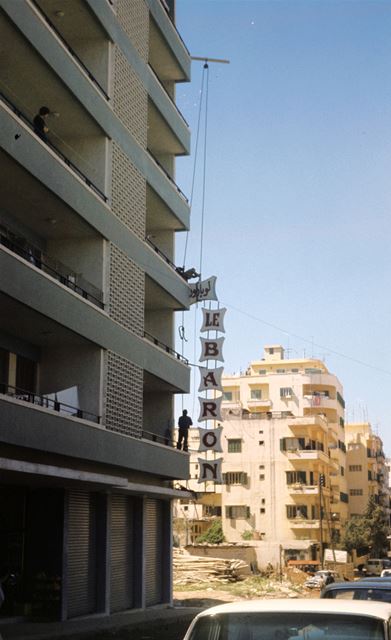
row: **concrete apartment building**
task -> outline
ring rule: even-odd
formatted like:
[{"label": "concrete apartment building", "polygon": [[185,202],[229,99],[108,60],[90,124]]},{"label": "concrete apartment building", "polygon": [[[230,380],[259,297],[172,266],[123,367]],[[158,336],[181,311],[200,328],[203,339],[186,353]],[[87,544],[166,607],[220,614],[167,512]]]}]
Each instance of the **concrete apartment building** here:
[{"label": "concrete apartment building", "polygon": [[245,373],[223,376],[223,484],[214,486],[212,482],[198,484],[194,480],[198,477],[197,430],[193,429],[190,441],[191,459],[191,489],[201,492],[202,496],[196,505],[177,504],[178,519],[187,505],[186,528],[189,537],[195,538],[194,528],[204,530],[212,517],[221,514],[225,536],[228,541],[237,543],[250,538],[261,540],[258,544],[261,563],[304,558],[315,561],[320,558],[320,546],[329,547],[340,540],[343,527],[348,515],[348,503],[344,424],[344,404],[342,387],[337,377],[330,372],[322,361],[312,358],[293,359],[284,357],[284,350],[279,344],[264,347],[264,358],[251,362]]},{"label": "concrete apartment building", "polygon": [[[174,311],[188,308],[189,287],[174,266],[174,234],[189,227],[189,204],[174,180],[174,158],[189,151],[190,138],[187,124],[175,104],[175,83],[190,80],[190,56],[176,29],[173,0],[0,0],[1,69],[0,74],[0,417],[0,564],[18,575],[15,585],[7,585],[2,617],[30,615],[59,620],[171,602],[171,500],[177,495],[172,480],[188,478],[188,456],[170,446],[167,429],[172,426],[174,394],[189,391],[189,366],[174,350]],[[43,105],[52,113],[41,112],[48,133],[34,119]]]},{"label": "concrete apartment building", "polygon": [[365,511],[371,496],[387,513],[388,520],[390,520],[390,503],[389,470],[383,449],[382,439],[374,433],[370,423],[363,422],[361,423],[349,423],[345,425],[347,453],[346,460],[346,469],[349,492],[349,516],[362,515]]}]

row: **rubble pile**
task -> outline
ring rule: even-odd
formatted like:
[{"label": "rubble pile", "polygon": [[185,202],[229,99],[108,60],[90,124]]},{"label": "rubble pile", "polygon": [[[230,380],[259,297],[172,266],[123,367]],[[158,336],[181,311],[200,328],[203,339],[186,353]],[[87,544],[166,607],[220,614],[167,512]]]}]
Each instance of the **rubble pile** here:
[{"label": "rubble pile", "polygon": [[244,579],[244,573],[248,571],[248,564],[241,560],[201,557],[179,552],[174,548],[173,561],[174,585],[179,585],[190,584],[195,582],[204,583],[209,583],[211,580],[223,582],[236,582]]}]

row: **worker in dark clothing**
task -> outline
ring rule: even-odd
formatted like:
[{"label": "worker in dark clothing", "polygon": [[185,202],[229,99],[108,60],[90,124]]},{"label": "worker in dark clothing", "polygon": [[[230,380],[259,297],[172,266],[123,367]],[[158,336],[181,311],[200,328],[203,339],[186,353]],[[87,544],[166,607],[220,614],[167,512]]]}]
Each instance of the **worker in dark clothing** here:
[{"label": "worker in dark clothing", "polygon": [[189,427],[193,425],[191,418],[187,414],[187,410],[183,410],[182,415],[178,421],[179,432],[178,436],[177,449],[180,450],[182,449],[182,440],[183,442],[183,451],[188,451],[188,437]]},{"label": "worker in dark clothing", "polygon": [[49,131],[46,121],[47,116],[49,116],[50,112],[49,108],[43,105],[39,110],[38,114],[35,116],[33,121],[35,133],[43,140],[46,142],[48,141],[47,134]]}]

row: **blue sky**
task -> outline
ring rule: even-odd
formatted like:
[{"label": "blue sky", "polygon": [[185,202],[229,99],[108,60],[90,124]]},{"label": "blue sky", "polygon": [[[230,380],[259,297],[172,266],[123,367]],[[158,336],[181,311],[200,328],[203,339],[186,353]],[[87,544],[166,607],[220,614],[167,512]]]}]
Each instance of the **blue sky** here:
[{"label": "blue sky", "polygon": [[[177,26],[192,55],[230,59],[230,65],[210,64],[204,233],[202,275],[216,275],[219,301],[226,306],[225,372],[244,370],[250,361],[261,357],[263,344],[280,343],[291,349],[291,356],[320,356],[342,382],[350,420],[369,419],[385,443],[386,453],[391,455],[391,342],[390,338],[391,142],[391,2],[372,0],[177,0]],[[192,130],[194,151],[203,63],[192,62],[192,83],[177,85],[177,102]],[[199,268],[203,141],[195,182],[187,265]],[[188,341],[184,351],[193,363],[199,356],[197,324],[202,319],[193,310],[184,316]],[[190,196],[195,154],[177,161],[177,183]],[[177,264],[183,260],[183,236],[177,242]],[[183,402],[193,409],[191,398]]]}]

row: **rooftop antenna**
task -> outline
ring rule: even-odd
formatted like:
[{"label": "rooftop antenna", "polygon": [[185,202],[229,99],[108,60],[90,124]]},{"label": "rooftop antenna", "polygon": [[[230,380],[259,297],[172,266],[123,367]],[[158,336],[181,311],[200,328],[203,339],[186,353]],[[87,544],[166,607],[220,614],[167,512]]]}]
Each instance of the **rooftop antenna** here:
[{"label": "rooftop antenna", "polygon": [[204,62],[206,65],[210,62],[217,63],[225,64],[229,64],[230,62],[229,60],[223,59],[210,58],[206,57],[191,56],[191,60],[200,61]]}]

